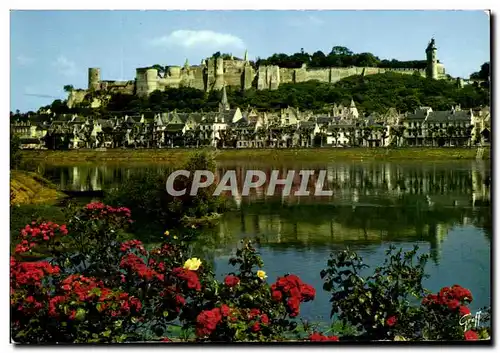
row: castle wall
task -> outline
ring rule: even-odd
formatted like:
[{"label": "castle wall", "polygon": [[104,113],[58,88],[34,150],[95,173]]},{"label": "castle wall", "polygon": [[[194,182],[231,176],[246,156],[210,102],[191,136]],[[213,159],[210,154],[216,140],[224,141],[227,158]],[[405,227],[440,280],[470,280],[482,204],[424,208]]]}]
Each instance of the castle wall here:
[{"label": "castle wall", "polygon": [[308,70],[306,72],[306,80],[309,81],[313,80],[317,80],[321,82],[330,82],[330,71],[329,67],[324,69],[320,69]]},{"label": "castle wall", "polygon": [[83,101],[88,92],[88,90],[73,90],[71,91],[70,91],[68,96],[67,105],[70,108],[72,108]]},{"label": "castle wall", "polygon": [[[169,67],[164,78],[159,77],[157,69],[145,68],[136,69],[136,81],[101,81],[99,68],[89,68],[89,89],[134,94],[145,97],[157,89],[162,90],[169,88],[190,87],[206,91],[222,89],[225,85],[242,89],[248,89],[255,87],[259,90],[269,89],[273,90],[277,89],[281,83],[299,83],[313,80],[328,83],[334,83],[351,76],[381,74],[387,72],[412,75],[416,73],[423,77],[431,77],[437,79],[446,79],[446,73],[443,65],[437,62],[436,50],[432,41],[426,51],[428,65],[426,69],[392,69],[372,67],[354,67],[342,68],[338,67],[314,68],[308,68],[304,65],[300,68],[291,69],[287,68],[281,68],[275,65],[261,66],[256,69],[249,65],[246,53],[245,60],[223,60],[222,58],[203,60],[201,65],[187,67],[173,66]],[[75,105],[84,99],[86,91],[75,91],[68,96],[68,105]]]}]

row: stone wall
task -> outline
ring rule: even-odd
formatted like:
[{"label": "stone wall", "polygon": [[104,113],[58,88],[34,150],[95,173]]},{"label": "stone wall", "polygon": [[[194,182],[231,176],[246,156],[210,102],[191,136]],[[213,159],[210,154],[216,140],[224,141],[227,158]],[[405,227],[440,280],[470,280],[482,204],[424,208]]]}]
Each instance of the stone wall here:
[{"label": "stone wall", "polygon": [[[249,89],[254,86],[259,90],[269,89],[273,90],[278,89],[279,85],[285,83],[300,83],[314,80],[327,83],[335,83],[349,76],[362,75],[370,75],[388,72],[394,72],[402,74],[413,74],[417,72],[421,77],[426,77],[426,69],[387,69],[375,67],[357,67],[341,68],[337,67],[323,68],[308,68],[304,65],[300,68],[291,69],[287,68],[281,68],[275,65],[261,66],[256,69],[250,65],[248,61],[242,60],[224,60],[220,57],[216,59],[212,58],[196,66],[170,66],[163,77],[159,77],[157,69],[143,68],[137,68],[135,81],[100,81],[100,69],[96,68],[89,69],[89,85],[91,89],[146,96],[157,90],[164,90],[168,88],[190,87],[205,91],[220,90],[225,85],[242,89]],[[70,93],[68,100],[68,105],[73,105],[82,101],[86,93]],[[444,66],[437,63],[438,80],[446,78]]]},{"label": "stone wall", "polygon": [[72,108],[83,101],[88,92],[88,90],[73,90],[69,92],[69,93],[67,101],[67,107]]}]

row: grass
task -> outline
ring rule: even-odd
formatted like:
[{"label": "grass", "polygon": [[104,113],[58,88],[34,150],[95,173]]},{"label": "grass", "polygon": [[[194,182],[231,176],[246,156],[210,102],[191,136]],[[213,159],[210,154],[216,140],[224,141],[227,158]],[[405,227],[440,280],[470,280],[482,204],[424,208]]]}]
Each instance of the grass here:
[{"label": "grass", "polygon": [[[214,150],[216,161],[239,162],[264,162],[268,163],[285,162],[320,162],[353,161],[429,161],[472,160],[476,158],[476,148],[397,148],[393,149],[379,148],[321,148],[299,149],[236,149]],[[53,165],[78,165],[93,164],[97,162],[114,163],[159,163],[173,165],[183,164],[196,149],[111,149],[106,151],[84,150],[58,151],[22,151],[22,157],[27,161],[37,163],[45,163]],[[486,150],[483,159],[490,159],[490,151]]]},{"label": "grass", "polygon": [[48,204],[57,202],[61,198],[65,196],[65,195],[57,190],[54,184],[35,173],[31,172],[16,170],[11,170],[10,177],[10,204],[13,205],[40,204]]}]

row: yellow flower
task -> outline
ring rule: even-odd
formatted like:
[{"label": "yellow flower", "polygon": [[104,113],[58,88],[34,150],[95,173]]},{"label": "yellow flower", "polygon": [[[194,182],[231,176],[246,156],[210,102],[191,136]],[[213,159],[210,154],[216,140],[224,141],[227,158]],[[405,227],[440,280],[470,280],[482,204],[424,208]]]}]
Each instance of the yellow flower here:
[{"label": "yellow flower", "polygon": [[202,263],[198,258],[192,258],[190,259],[189,259],[185,262],[184,267],[186,269],[194,271],[198,270]]},{"label": "yellow flower", "polygon": [[173,239],[177,240],[175,239],[178,239],[178,237],[174,235],[173,238]]},{"label": "yellow flower", "polygon": [[164,235],[166,236],[170,236],[168,235],[170,234],[168,230],[166,231],[165,231]]},{"label": "yellow flower", "polygon": [[267,278],[266,272],[261,270],[259,270],[257,271],[257,275],[260,279],[265,280],[263,279]]}]

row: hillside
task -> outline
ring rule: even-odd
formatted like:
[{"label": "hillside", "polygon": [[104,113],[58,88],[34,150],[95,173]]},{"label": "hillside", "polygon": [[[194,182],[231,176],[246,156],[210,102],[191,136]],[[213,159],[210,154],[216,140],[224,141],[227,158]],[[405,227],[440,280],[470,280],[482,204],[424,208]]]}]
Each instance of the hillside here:
[{"label": "hillside", "polygon": [[[338,103],[349,104],[352,97],[359,109],[367,113],[376,112],[382,112],[393,106],[400,111],[409,111],[421,106],[430,106],[437,110],[449,109],[453,105],[459,104],[464,108],[470,108],[489,104],[489,90],[472,86],[467,86],[461,90],[454,83],[441,80],[430,80],[417,76],[386,73],[362,77],[354,76],[344,79],[333,85],[328,83],[312,82],[280,85],[279,89],[274,91],[252,89],[244,91],[228,88],[227,93],[230,106],[243,108],[249,106],[262,110],[275,110],[289,106],[321,112],[329,104]],[[201,91],[190,88],[180,88],[154,92],[148,99],[139,99],[133,96],[114,95],[110,101],[106,111],[126,111],[137,112],[147,110],[155,112],[176,109],[180,111],[216,110],[221,98],[221,92],[214,91],[207,94]]]},{"label": "hillside", "polygon": [[[348,105],[353,98],[358,108],[362,113],[383,112],[390,108],[395,108],[402,112],[411,111],[420,106],[429,106],[436,110],[446,110],[459,103],[463,109],[474,108],[490,104],[490,89],[471,85],[459,89],[454,82],[443,80],[431,80],[415,75],[401,75],[394,72],[367,76],[351,76],[333,84],[314,81],[294,84],[283,84],[276,90],[262,90],[250,89],[243,91],[227,87],[227,96],[231,107],[245,108],[249,106],[262,111],[274,111],[290,106],[305,110],[313,110],[318,113],[330,112],[329,106],[335,103]],[[218,91],[206,92],[192,88],[182,87],[153,92],[148,98],[139,98],[133,95],[115,94],[107,97],[108,104],[97,109],[88,108],[89,100],[77,107],[70,109],[60,100],[55,100],[50,109],[56,113],[98,113],[103,117],[139,113],[152,114],[176,109],[180,112],[213,111],[218,109],[222,93]]]}]

